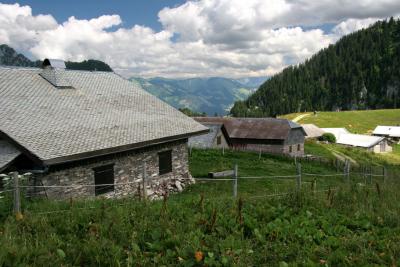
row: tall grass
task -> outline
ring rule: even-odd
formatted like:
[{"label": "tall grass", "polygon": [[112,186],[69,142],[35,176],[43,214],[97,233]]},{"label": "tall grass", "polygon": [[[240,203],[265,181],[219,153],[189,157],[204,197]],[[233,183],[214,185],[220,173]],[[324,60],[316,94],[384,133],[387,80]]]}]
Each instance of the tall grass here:
[{"label": "tall grass", "polygon": [[[322,192],[314,192],[311,183],[304,183],[301,194],[294,190],[295,182],[283,183],[279,189],[288,194],[277,197],[267,197],[279,185],[273,180],[239,180],[239,198],[232,199],[232,182],[198,183],[189,187],[181,194],[171,195],[163,200],[150,202],[128,198],[117,200],[96,199],[83,201],[76,200],[57,202],[43,200],[23,202],[24,219],[18,220],[8,214],[0,218],[0,266],[178,266],[283,266],[292,265],[315,266],[323,265],[334,266],[362,266],[371,265],[396,266],[400,264],[400,183],[398,179],[383,181],[377,178],[365,185],[362,179],[352,175],[349,184],[342,179],[311,177],[303,178],[310,182],[317,178],[317,187],[327,189]],[[240,176],[248,176],[288,174],[296,173],[292,159],[265,155],[260,159],[253,153],[228,153],[223,156],[217,151],[193,150],[190,166],[193,174],[203,177],[209,171],[225,170],[238,163]],[[319,173],[335,172],[334,168],[313,162],[303,163],[303,169],[308,172]]]}]

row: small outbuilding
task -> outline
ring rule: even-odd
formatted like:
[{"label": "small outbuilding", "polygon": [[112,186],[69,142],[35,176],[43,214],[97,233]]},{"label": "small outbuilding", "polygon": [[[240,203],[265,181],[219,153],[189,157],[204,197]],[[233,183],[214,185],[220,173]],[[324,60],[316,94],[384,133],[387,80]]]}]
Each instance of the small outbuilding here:
[{"label": "small outbuilding", "polygon": [[334,134],[336,138],[336,143],[342,145],[356,147],[365,149],[372,152],[379,153],[391,152],[392,148],[385,137],[374,136],[357,134],[352,134],[348,132],[346,128],[323,128],[324,131],[330,133]]},{"label": "small outbuilding", "polygon": [[395,143],[400,143],[400,126],[378,126],[374,129],[373,134],[373,135],[378,136],[386,137],[386,138]]}]

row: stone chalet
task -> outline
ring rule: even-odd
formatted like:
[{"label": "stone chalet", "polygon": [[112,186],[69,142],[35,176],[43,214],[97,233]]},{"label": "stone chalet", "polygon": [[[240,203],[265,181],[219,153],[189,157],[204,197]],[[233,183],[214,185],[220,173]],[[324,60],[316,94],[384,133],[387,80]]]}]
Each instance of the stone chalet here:
[{"label": "stone chalet", "polygon": [[40,193],[50,198],[84,197],[97,195],[120,196],[130,194],[137,189],[138,185],[133,183],[141,180],[145,165],[150,190],[157,190],[153,187],[167,187],[181,178],[182,183],[190,180],[187,145],[189,137],[209,132],[207,128],[143,90],[142,88],[112,72],[99,72],[66,70],[63,61],[45,59],[41,68],[0,67],[0,172],[6,173],[12,171],[33,172],[31,184],[48,186],[55,185],[93,185],[61,188],[48,188]]},{"label": "stone chalet", "polygon": [[205,125],[218,123],[223,124],[222,131],[229,146],[234,149],[262,152],[277,154],[283,154],[293,156],[300,156],[304,155],[304,143],[306,134],[304,130],[300,125],[286,119],[266,118],[229,118],[207,117],[197,117],[195,120]]}]

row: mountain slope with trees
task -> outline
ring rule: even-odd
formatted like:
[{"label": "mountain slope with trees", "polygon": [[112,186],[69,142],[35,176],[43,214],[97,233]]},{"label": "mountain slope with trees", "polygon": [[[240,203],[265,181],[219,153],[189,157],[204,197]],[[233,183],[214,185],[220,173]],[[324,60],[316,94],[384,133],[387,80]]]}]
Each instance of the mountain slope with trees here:
[{"label": "mountain slope with trees", "polygon": [[[3,44],[0,47],[0,65],[12,66],[29,67],[40,67],[42,62],[42,61],[38,60],[36,61],[32,61],[23,55],[18,53],[12,48],[7,45]],[[95,70],[100,71],[108,71],[112,72],[113,71],[109,65],[101,61],[89,59],[81,62],[71,62],[69,61],[65,62],[67,69],[78,70],[86,70],[91,71]]]},{"label": "mountain slope with trees", "polygon": [[351,34],[344,37],[335,44],[319,52],[304,63],[297,66],[290,66],[268,80],[252,95],[246,101],[237,101],[231,111],[232,116],[243,116],[254,117],[271,116],[288,113],[321,110],[329,111],[336,110],[355,110],[389,108],[398,108],[400,104],[400,21],[392,18],[387,21],[380,21],[370,27]]},{"label": "mountain slope with trees", "polygon": [[203,78],[177,79],[158,78],[160,77],[146,79],[132,77],[131,81],[139,83],[143,89],[156,96],[176,108],[182,109],[187,108],[197,113],[205,113],[209,115],[223,115],[227,114],[235,101],[246,99],[258,86],[249,86],[236,80],[221,77]]}]

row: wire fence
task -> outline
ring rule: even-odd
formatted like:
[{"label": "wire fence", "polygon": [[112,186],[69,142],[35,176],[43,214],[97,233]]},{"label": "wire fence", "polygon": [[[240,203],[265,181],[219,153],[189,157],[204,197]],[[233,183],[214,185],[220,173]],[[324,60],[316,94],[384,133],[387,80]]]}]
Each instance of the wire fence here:
[{"label": "wire fence", "polygon": [[[238,176],[238,167],[236,164],[231,172],[224,171],[231,174],[229,176],[216,178],[204,177],[172,179],[172,182],[177,181],[197,181],[199,185],[206,184],[220,184],[224,186],[230,183],[230,189],[225,188],[227,192],[231,191],[231,195],[218,194],[220,196],[211,196],[212,199],[236,199],[239,195],[251,199],[274,198],[281,198],[294,193],[300,193],[309,190],[310,193],[317,194],[325,192],[338,190],[338,185],[341,186],[357,180],[355,176],[360,175],[364,178],[363,183],[372,185],[373,177],[376,179],[380,177],[381,182],[387,181],[387,172],[383,170],[383,174],[351,172],[349,165],[345,165],[343,172],[337,173],[314,173],[302,172],[301,162],[296,164],[296,174],[288,175],[271,175],[249,176]],[[20,215],[23,208],[21,205],[21,194],[28,199],[33,199],[38,196],[29,194],[30,191],[38,189],[45,191],[50,191],[55,189],[70,190],[85,188],[94,189],[101,188],[114,190],[108,195],[110,198],[121,197],[134,197],[140,199],[147,199],[148,187],[155,178],[145,179],[146,175],[142,176],[145,178],[130,182],[103,184],[79,184],[57,185],[41,185],[21,184],[20,181],[24,176],[17,173],[10,173],[9,176],[10,187],[0,190],[0,198],[9,195],[12,200],[13,212]],[[288,190],[285,186],[284,191],[272,192],[266,189],[261,194],[259,190],[254,194],[244,191],[240,191],[240,185],[243,183],[251,183],[257,180],[272,180],[274,185],[278,185],[280,181],[291,185],[294,190]],[[58,209],[60,210],[36,211],[27,211],[42,215],[69,212],[72,209]],[[138,189],[135,191],[129,191],[122,194],[116,194],[118,187],[123,187],[128,186]],[[323,183],[327,188],[317,187],[317,178],[322,178]],[[93,206],[76,208],[74,209],[94,209],[99,207]],[[155,194],[161,198],[169,192],[166,191]],[[337,180],[332,180],[333,177],[344,178]],[[308,188],[303,187],[305,184],[312,185]],[[311,177],[313,180],[306,180]],[[123,205],[122,202],[117,205]]]}]

